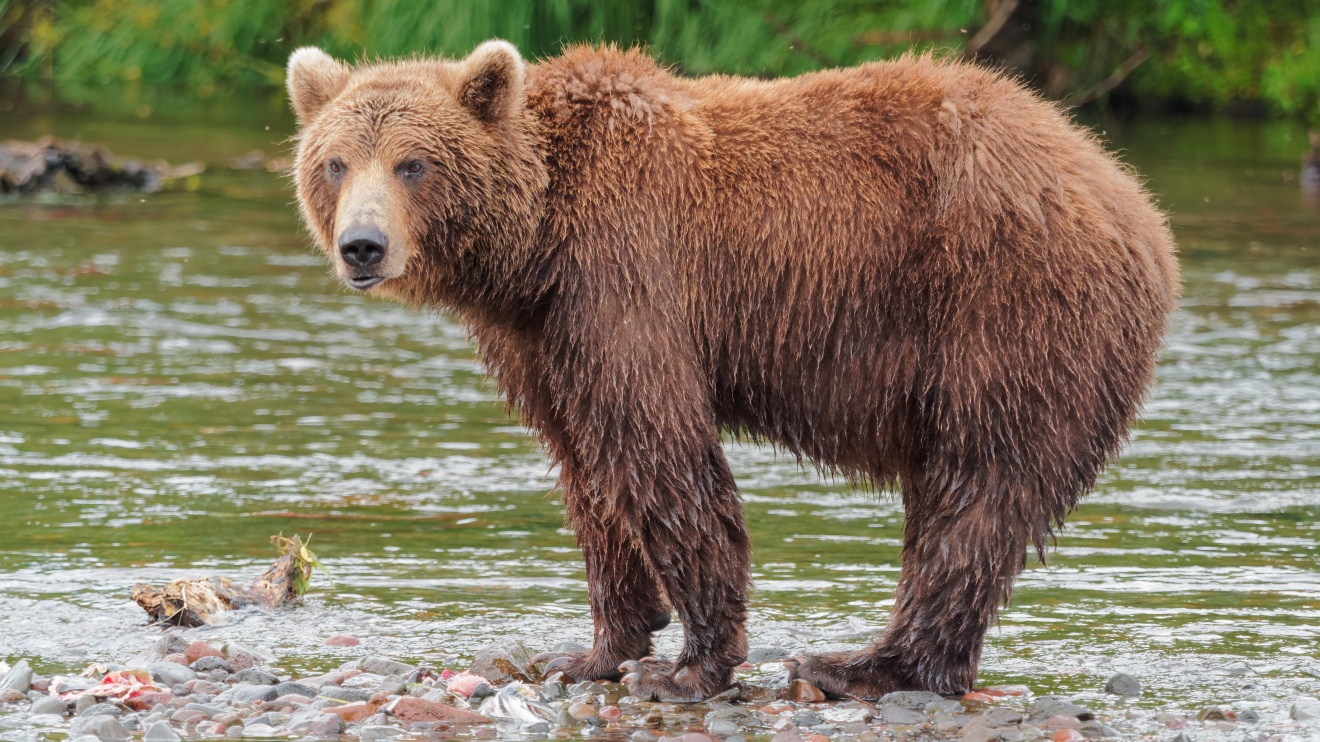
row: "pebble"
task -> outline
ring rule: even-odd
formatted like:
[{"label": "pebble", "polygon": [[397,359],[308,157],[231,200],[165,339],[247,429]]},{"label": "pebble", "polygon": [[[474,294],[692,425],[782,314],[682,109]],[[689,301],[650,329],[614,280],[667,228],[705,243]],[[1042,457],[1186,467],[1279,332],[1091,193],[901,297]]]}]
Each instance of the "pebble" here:
[{"label": "pebble", "polygon": [[182,739],[172,728],[168,722],[162,720],[154,723],[147,728],[143,736],[142,742],[178,742]]},{"label": "pebble", "polygon": [[259,668],[250,668],[236,672],[229,681],[236,684],[248,684],[274,686],[280,682],[277,676],[266,670]]},{"label": "pebble", "polygon": [[276,736],[276,732],[275,728],[265,724],[253,724],[247,725],[245,724],[242,730],[242,737],[259,737],[263,738]]},{"label": "pebble", "polygon": [[1106,683],[1104,689],[1107,693],[1124,697],[1139,697],[1142,693],[1142,686],[1139,680],[1130,674],[1120,672],[1110,677]]},{"label": "pebble", "polygon": [[31,687],[34,674],[26,659],[19,659],[0,680],[0,690],[13,691],[20,694],[26,694]]},{"label": "pebble", "polygon": [[186,664],[191,664],[204,657],[215,657],[223,660],[224,656],[220,650],[212,645],[204,641],[194,641],[187,646],[183,653],[186,659]]},{"label": "pebble", "polygon": [[233,668],[228,661],[221,657],[208,655],[201,657],[189,664],[189,668],[197,673],[208,672],[217,670],[221,670],[227,673],[233,672]]},{"label": "pebble", "polygon": [[67,704],[60,698],[53,696],[45,696],[32,702],[30,709],[30,714],[35,715],[57,714],[63,717],[68,711]]},{"label": "pebble", "polygon": [[275,687],[278,696],[296,695],[314,699],[318,694],[317,689],[301,683],[290,681],[278,683]]},{"label": "pebble", "polygon": [[156,681],[167,687],[183,684],[196,678],[196,673],[187,666],[173,662],[160,661],[148,664],[145,668]]},{"label": "pebble", "polygon": [[487,646],[477,652],[469,672],[482,677],[493,685],[502,685],[511,681],[534,682],[539,679],[533,660],[535,655],[522,643],[511,639],[504,639]]},{"label": "pebble", "polygon": [[243,685],[235,686],[232,696],[233,701],[251,703],[257,701],[270,701],[275,699],[278,695],[275,688],[270,685],[260,685],[247,684]]},{"label": "pebble", "polygon": [[322,698],[326,698],[350,703],[367,701],[373,694],[372,692],[364,689],[354,688],[330,687],[322,687],[318,695]]},{"label": "pebble", "polygon": [[792,681],[789,685],[786,692],[785,697],[789,700],[800,703],[816,703],[826,701],[826,696],[822,691],[806,680],[800,678]]},{"label": "pebble", "polygon": [[416,670],[415,666],[400,662],[384,656],[375,655],[364,658],[359,663],[358,667],[362,672],[382,676],[388,676],[393,675],[406,676]]},{"label": "pebble", "polygon": [[74,719],[69,731],[71,736],[89,735],[103,742],[120,742],[130,738],[128,733],[117,719],[108,715],[93,715]]},{"label": "pebble", "polygon": [[1290,716],[1293,720],[1300,721],[1311,721],[1320,719],[1320,700],[1306,697],[1303,697],[1296,700],[1291,709]]}]

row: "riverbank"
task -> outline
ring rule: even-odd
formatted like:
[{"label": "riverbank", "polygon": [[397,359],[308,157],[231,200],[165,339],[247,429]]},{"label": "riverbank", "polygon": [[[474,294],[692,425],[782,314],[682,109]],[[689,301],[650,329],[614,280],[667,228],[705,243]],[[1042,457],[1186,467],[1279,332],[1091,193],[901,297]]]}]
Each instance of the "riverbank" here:
[{"label": "riverbank", "polygon": [[[1116,705],[1098,711],[1064,697],[1036,696],[1024,685],[989,686],[957,698],[912,690],[890,694],[873,703],[856,699],[827,701],[821,691],[800,680],[789,681],[778,648],[755,648],[732,689],[702,703],[681,705],[637,700],[621,684],[597,682],[564,683],[557,673],[544,678],[528,647],[506,639],[479,650],[469,663],[455,657],[414,663],[367,652],[330,672],[299,677],[282,670],[268,650],[231,642],[218,645],[173,630],[163,635],[154,650],[123,664],[92,665],[79,675],[38,676],[21,660],[0,681],[0,732],[35,739],[65,734],[75,740],[117,742],[139,737],[145,742],[177,742],[183,739],[357,739],[366,742],[437,738],[626,739],[632,742],[736,742],[761,738],[779,742],[826,742],[830,740],[949,739],[970,742],[1049,740],[1063,742],[1108,738],[1289,740],[1320,736],[1320,701],[1300,696],[1287,711],[1215,704],[1193,713]],[[1106,682],[1105,692],[1119,699],[1140,697],[1144,691],[1138,678],[1119,673]],[[356,647],[357,638],[336,634],[325,641],[333,647]]]}]

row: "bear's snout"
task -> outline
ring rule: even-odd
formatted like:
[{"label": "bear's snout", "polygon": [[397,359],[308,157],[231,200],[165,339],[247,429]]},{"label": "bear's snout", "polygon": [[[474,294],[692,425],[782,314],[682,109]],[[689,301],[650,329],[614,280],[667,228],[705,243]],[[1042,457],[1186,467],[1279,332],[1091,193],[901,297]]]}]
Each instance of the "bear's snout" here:
[{"label": "bear's snout", "polygon": [[350,271],[347,282],[355,288],[365,290],[385,279],[375,272],[385,257],[388,246],[388,238],[375,226],[355,226],[344,231],[339,240],[339,250],[341,258]]}]

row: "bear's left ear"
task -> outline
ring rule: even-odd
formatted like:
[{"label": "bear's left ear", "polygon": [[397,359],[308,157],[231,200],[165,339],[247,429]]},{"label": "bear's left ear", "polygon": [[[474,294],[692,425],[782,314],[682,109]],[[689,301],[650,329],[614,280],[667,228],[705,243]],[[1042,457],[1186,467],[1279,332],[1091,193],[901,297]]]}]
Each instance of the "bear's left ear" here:
[{"label": "bear's left ear", "polygon": [[463,63],[458,94],[459,101],[482,121],[492,122],[511,117],[519,112],[523,104],[525,65],[516,48],[508,42],[496,39],[484,42],[475,49]]}]

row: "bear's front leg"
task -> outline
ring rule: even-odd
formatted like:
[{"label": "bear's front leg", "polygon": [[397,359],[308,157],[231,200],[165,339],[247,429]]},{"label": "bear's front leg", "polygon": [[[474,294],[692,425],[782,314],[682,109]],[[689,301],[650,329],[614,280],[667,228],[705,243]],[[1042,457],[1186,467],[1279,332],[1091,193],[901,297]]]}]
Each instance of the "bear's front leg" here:
[{"label": "bear's front leg", "polygon": [[594,627],[594,641],[591,650],[583,652],[547,653],[537,656],[536,661],[547,661],[543,671],[546,677],[558,672],[571,681],[605,680],[618,681],[622,675],[620,664],[647,656],[652,651],[651,634],[666,627],[670,621],[670,610],[663,591],[650,571],[630,529],[620,520],[603,519],[599,496],[590,492],[577,467],[565,461],[560,478],[568,519],[574,530],[585,561],[590,605]]},{"label": "bear's front leg", "polygon": [[[638,296],[586,291],[547,319],[547,326],[565,333],[548,338],[547,358],[552,358],[550,386],[563,421],[568,453],[560,457],[563,464],[579,467],[592,514],[607,526],[601,559],[615,559],[633,544],[684,626],[684,648],[673,661],[644,660],[619,667],[634,697],[683,703],[703,700],[730,687],[734,668],[746,658],[745,623],[750,551],[739,495],[721,447],[714,413],[688,332],[676,323],[679,312],[638,303]],[[604,620],[635,610],[627,601],[606,597],[599,609]],[[594,547],[584,549],[590,571],[597,556]],[[594,609],[598,588],[592,585]]]}]

